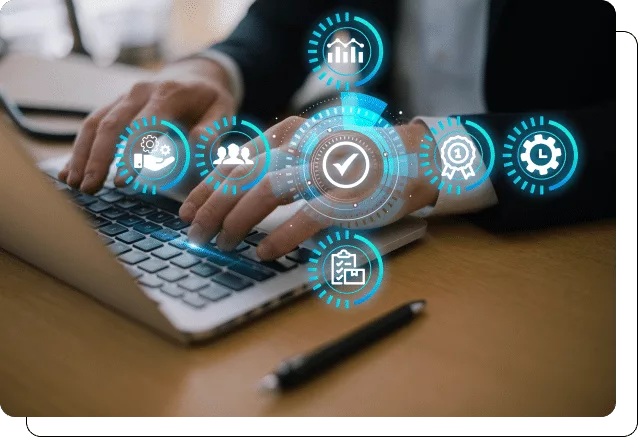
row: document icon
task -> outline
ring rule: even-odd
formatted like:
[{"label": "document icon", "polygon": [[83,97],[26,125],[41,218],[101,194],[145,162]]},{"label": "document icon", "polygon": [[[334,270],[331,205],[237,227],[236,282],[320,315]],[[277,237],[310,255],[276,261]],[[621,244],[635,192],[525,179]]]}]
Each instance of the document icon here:
[{"label": "document icon", "polygon": [[365,284],[365,269],[357,269],[356,254],[352,253],[345,249],[343,249],[335,254],[331,254],[331,265],[332,269],[331,282],[332,285],[361,285]]}]

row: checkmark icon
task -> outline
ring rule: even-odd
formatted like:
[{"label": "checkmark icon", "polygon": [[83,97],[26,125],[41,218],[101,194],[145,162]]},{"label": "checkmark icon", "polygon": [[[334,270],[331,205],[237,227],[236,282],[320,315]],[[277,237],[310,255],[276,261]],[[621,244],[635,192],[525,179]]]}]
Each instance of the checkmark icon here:
[{"label": "checkmark icon", "polygon": [[358,153],[355,153],[351,155],[342,163],[335,163],[333,164],[337,169],[341,176],[343,176],[354,160],[358,155]]}]

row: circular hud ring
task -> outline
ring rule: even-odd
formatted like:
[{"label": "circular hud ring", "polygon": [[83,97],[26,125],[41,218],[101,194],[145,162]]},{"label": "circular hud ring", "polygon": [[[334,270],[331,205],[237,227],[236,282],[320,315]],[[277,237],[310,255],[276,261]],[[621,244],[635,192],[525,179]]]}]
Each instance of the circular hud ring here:
[{"label": "circular hud ring", "polygon": [[[195,164],[200,176],[205,178],[206,183],[213,185],[213,190],[217,190],[221,185],[224,194],[235,195],[239,192],[246,191],[256,185],[267,173],[270,161],[270,145],[264,133],[252,123],[234,116],[230,118],[225,117],[218,121],[214,121],[211,126],[206,127],[207,134],[199,136],[200,141],[195,147]],[[232,172],[239,165],[243,170],[239,176],[233,176]]]},{"label": "circular hud ring", "polygon": [[134,190],[147,194],[155,195],[159,191],[169,190],[182,180],[188,169],[191,157],[189,144],[184,134],[173,123],[153,117],[148,118],[144,117],[133,122],[120,137],[121,142],[116,145],[116,161],[117,175],[124,179],[126,185],[131,185]]},{"label": "circular hud ring", "polygon": [[279,181],[273,180],[273,190],[281,192],[294,191],[294,200],[304,199],[309,212],[315,220],[325,224],[346,227],[369,227],[389,221],[403,204],[401,196],[408,178],[408,160],[402,140],[396,131],[381,115],[386,106],[384,102],[366,95],[351,93],[342,93],[342,105],[319,111],[302,124],[294,134],[287,148],[281,147],[281,151],[286,153],[285,178]]}]

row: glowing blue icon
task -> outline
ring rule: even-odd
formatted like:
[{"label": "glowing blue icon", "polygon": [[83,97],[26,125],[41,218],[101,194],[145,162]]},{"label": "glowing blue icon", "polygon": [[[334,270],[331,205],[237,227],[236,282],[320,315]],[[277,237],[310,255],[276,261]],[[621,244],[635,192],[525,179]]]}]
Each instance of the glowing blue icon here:
[{"label": "glowing blue icon", "polygon": [[357,233],[352,233],[347,229],[328,234],[325,238],[318,241],[318,248],[314,249],[307,268],[309,276],[308,280],[318,298],[322,300],[327,304],[334,304],[336,308],[348,309],[352,306],[364,303],[376,293],[382,283],[384,271],[383,261],[379,251],[368,239]]},{"label": "glowing blue icon", "polygon": [[188,169],[190,161],[190,147],[184,134],[171,122],[164,120],[159,120],[154,116],[134,121],[119,138],[120,142],[116,146],[115,158],[118,177],[126,178],[124,183],[145,194],[155,194],[159,191],[169,190],[182,180]]},{"label": "glowing blue icon", "polygon": [[579,156],[576,142],[570,131],[560,123],[554,120],[546,120],[544,116],[530,118],[515,126],[507,138],[502,155],[503,159],[503,164],[506,174],[521,191],[537,196],[543,196],[564,186],[572,177],[576,170]]}]

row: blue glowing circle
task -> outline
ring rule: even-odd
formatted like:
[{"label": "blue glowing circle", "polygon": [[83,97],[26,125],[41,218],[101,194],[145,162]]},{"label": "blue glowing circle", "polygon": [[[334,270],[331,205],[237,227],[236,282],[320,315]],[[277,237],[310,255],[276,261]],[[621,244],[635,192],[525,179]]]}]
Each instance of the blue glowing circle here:
[{"label": "blue glowing circle", "polygon": [[[159,119],[155,116],[134,120],[119,137],[120,142],[115,145],[116,151],[114,155],[116,162],[117,176],[126,177],[125,184],[142,193],[155,195],[159,191],[164,191],[173,187],[181,181],[185,175],[190,164],[190,148],[187,138],[179,128],[169,121]],[[139,147],[137,154],[149,153],[142,150],[137,143],[140,138],[148,134],[161,135],[171,141],[175,152],[175,161],[171,169],[161,176],[153,177],[138,170],[134,164],[135,147]],[[165,131],[158,130],[160,126],[166,127]],[[181,155],[180,150],[184,151],[182,159]],[[175,174],[179,169],[179,174]],[[173,136],[177,137],[178,141]]]},{"label": "blue glowing circle", "polygon": [[[268,171],[270,162],[270,144],[262,130],[249,121],[241,119],[236,116],[224,117],[220,120],[213,122],[211,126],[206,128],[207,135],[201,135],[195,147],[196,152],[195,156],[196,160],[195,165],[200,177],[204,178],[207,184],[213,184],[213,191],[221,187],[223,194],[235,195],[239,192],[247,191],[261,181]],[[253,166],[249,172],[241,177],[227,177],[220,173],[213,164],[213,151],[218,140],[227,134],[234,134],[246,136],[255,147],[256,153]],[[265,158],[261,170],[258,175],[253,174],[260,164],[258,156],[263,154]],[[262,151],[254,139],[257,135],[261,140],[264,146]],[[248,133],[255,134],[252,136]]]},{"label": "blue glowing circle", "polygon": [[[367,20],[359,16],[344,12],[328,16],[315,27],[308,42],[307,49],[308,62],[313,73],[317,75],[319,80],[325,80],[326,86],[334,85],[337,90],[349,91],[353,87],[359,87],[371,81],[379,71],[383,62],[384,52],[383,40],[378,30]],[[332,68],[326,60],[324,48],[331,36],[338,30],[348,29],[357,31],[365,37],[368,43],[369,56],[365,65],[356,73],[364,73],[363,77],[352,83],[353,73],[342,73]],[[371,63],[376,57],[376,62]],[[321,47],[321,53],[318,52]]]},{"label": "blue glowing circle", "polygon": [[[313,257],[309,259],[307,270],[309,283],[317,297],[329,305],[334,303],[336,308],[348,309],[355,305],[359,305],[370,299],[379,289],[382,283],[384,272],[383,260],[379,251],[368,239],[357,233],[352,233],[348,230],[339,230],[329,234],[317,242],[319,248],[312,251]],[[325,265],[335,251],[345,247],[352,248],[364,254],[368,263],[368,275],[364,285],[355,290],[344,291],[336,288],[331,285],[325,270]],[[370,281],[374,275],[372,273],[372,261],[363,248],[368,248],[377,262],[376,280],[370,286]]]},{"label": "blue glowing circle", "polygon": [[[475,189],[488,179],[494,167],[496,153],[493,141],[485,129],[477,123],[458,116],[454,118],[450,117],[444,120],[439,120],[437,124],[428,127],[434,137],[425,134],[419,155],[420,167],[422,171],[421,175],[424,177],[442,193],[460,195]],[[479,152],[474,170],[478,170],[483,166],[487,167],[480,178],[475,180],[469,179],[467,183],[463,184],[465,180],[457,176],[451,180],[435,175],[433,167],[441,173],[438,157],[440,153],[439,148],[443,141],[453,133],[469,135],[478,147]],[[490,159],[486,165],[486,157]]]},{"label": "blue glowing circle", "polygon": [[[503,167],[507,177],[523,192],[529,195],[538,196],[543,196],[564,186],[572,177],[577,167],[579,156],[577,144],[571,132],[559,122],[550,119],[546,120],[544,116],[529,118],[516,125],[508,136],[502,152],[503,162]],[[542,135],[545,140],[548,136],[554,138],[558,143],[557,147],[562,151],[561,165],[556,169],[550,169],[547,176],[528,172],[525,164],[521,162],[521,154],[524,149],[524,142],[538,134]]]}]

